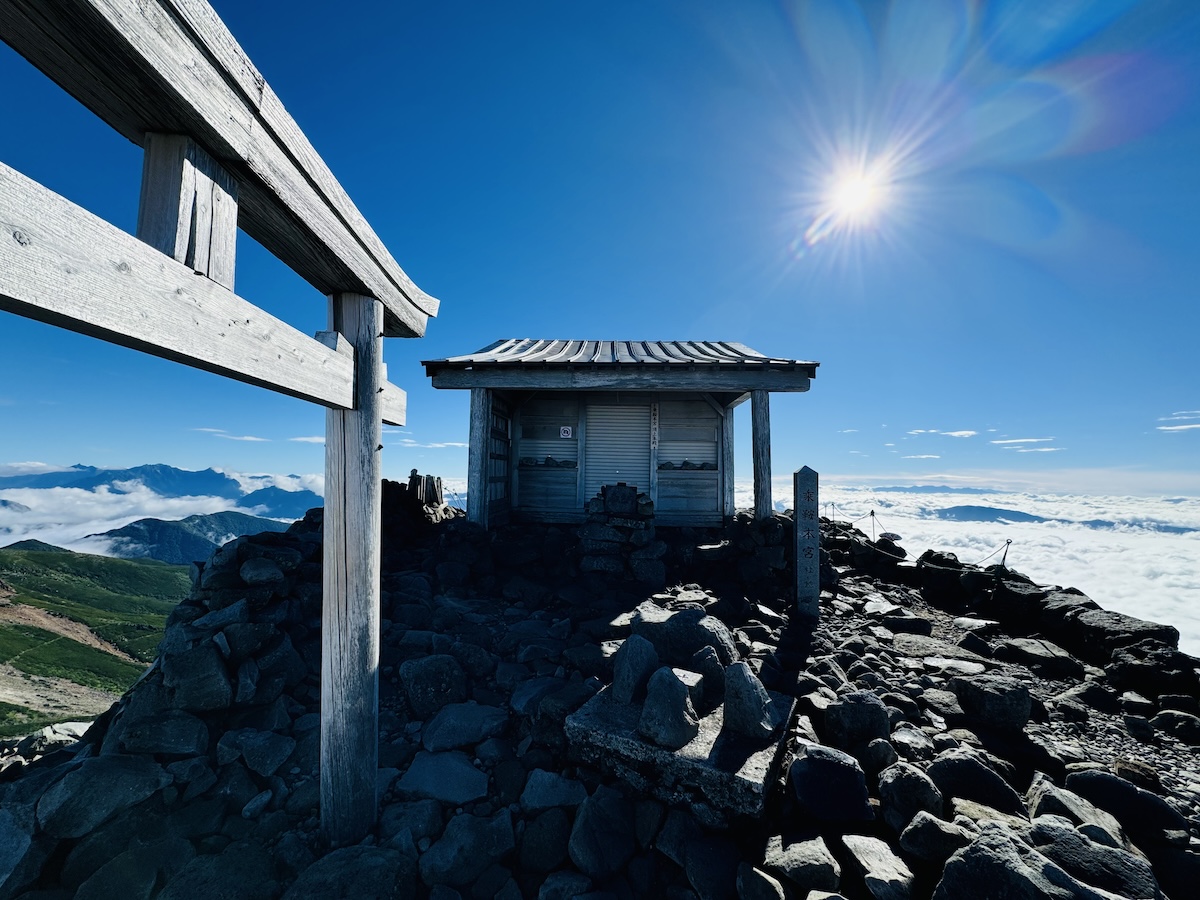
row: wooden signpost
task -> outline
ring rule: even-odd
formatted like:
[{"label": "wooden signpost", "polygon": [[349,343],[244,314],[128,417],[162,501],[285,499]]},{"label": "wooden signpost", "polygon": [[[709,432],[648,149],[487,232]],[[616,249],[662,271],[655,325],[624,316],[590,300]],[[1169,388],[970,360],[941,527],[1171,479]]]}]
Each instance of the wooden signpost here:
[{"label": "wooden signpost", "polygon": [[796,584],[797,614],[803,618],[815,620],[819,619],[819,560],[820,526],[818,511],[818,473],[806,466],[793,474],[795,529],[794,549]]},{"label": "wooden signpost", "polygon": [[[0,38],[145,152],[136,239],[0,163],[0,309],[327,406],[322,658],[321,821],[325,836],[334,846],[355,843],[367,833],[376,815],[381,479],[381,423],[405,424],[405,394],[384,378],[382,338],[420,336],[438,307],[399,267],[212,8],[202,0],[7,0],[0,16]],[[233,293],[236,233],[241,228],[330,299],[330,330],[310,338]]]}]

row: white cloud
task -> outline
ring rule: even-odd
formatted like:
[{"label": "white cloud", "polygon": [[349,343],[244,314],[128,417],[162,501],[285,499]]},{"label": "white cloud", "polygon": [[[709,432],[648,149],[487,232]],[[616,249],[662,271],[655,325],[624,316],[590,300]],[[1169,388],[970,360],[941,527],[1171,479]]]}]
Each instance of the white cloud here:
[{"label": "white cloud", "polygon": [[325,440],[324,436],[301,436],[299,437],[294,437],[287,439],[290,441],[295,442],[319,444],[324,444]]},{"label": "white cloud", "polygon": [[468,448],[469,444],[462,442],[440,442],[422,443],[410,438],[405,438],[391,443],[392,446],[397,446],[409,448],[433,449],[454,448]]},{"label": "white cloud", "polygon": [[267,487],[276,487],[286,491],[296,492],[302,490],[309,490],[323,496],[324,488],[324,475],[316,473],[297,475],[282,475],[270,473],[244,473],[217,468],[217,471],[237,481],[239,486],[245,494]]},{"label": "white cloud", "polygon": [[937,430],[920,429],[916,429],[905,432],[910,435],[917,435],[929,433],[937,433]]},{"label": "white cloud", "polygon": [[846,429],[840,430],[836,433],[844,434],[851,433],[857,433],[859,429],[850,428],[852,429]]},{"label": "white cloud", "polygon": [[[863,519],[855,526],[870,535],[870,510],[876,510],[876,528],[902,534],[902,545],[913,559],[929,548],[952,552],[964,563],[999,561],[1008,539],[1007,564],[1039,583],[1078,587],[1105,608],[1175,626],[1181,632],[1180,649],[1200,656],[1200,504],[1187,497],[1147,497],[1031,492],[981,494],[878,492],[867,486],[853,486],[822,473],[820,492],[821,513],[827,515],[828,504],[836,504],[840,520]],[[1019,523],[953,521],[936,518],[936,510],[961,505],[990,506],[1066,521]],[[772,480],[777,508],[792,506],[790,476]],[[1063,470],[1066,479],[1048,490],[1062,490],[1081,471],[1109,479],[1121,472],[1106,470]],[[751,481],[739,479],[736,485],[738,507],[753,506],[753,486]],[[875,477],[875,484],[911,483],[892,476]],[[1156,524],[1192,530],[1179,534],[1153,529]],[[926,476],[926,483],[952,483],[952,476]],[[1096,522],[1111,522],[1113,527],[1088,526]],[[1200,493],[1200,484],[1193,482],[1190,487]]]},{"label": "white cloud", "polygon": [[954,431],[940,432],[944,435],[959,438],[965,438],[974,436],[978,434],[978,431],[968,430],[962,430],[958,431]]},{"label": "white cloud", "polygon": [[197,427],[189,429],[190,430],[200,432],[219,434],[223,434],[227,432],[223,429],[206,427]]},{"label": "white cloud", "polygon": [[1055,440],[1052,436],[1051,438],[1025,438],[1013,439],[991,440],[990,443],[998,445],[1009,445],[1031,443],[1043,443]]},{"label": "white cloud", "polygon": [[5,477],[9,476],[39,474],[69,471],[71,467],[54,465],[36,461],[26,461],[0,464],[0,476]]},{"label": "white cloud", "polygon": [[[1200,410],[1186,410],[1182,411],[1177,411],[1173,412],[1170,418],[1200,418]],[[1159,420],[1163,420],[1168,417],[1165,417]]]},{"label": "white cloud", "polygon": [[1014,449],[1019,453],[1030,453],[1053,452],[1058,452],[1067,448],[1055,447],[1019,447]]},{"label": "white cloud", "polygon": [[930,454],[918,454],[916,455],[909,455],[901,457],[904,459],[941,459],[940,455]]},{"label": "white cloud", "polygon": [[1157,430],[1164,432],[1180,432],[1189,430],[1200,429],[1200,424],[1190,424],[1188,425],[1164,426],[1157,426]]},{"label": "white cloud", "polygon": [[270,442],[270,439],[249,435],[244,435],[240,436],[236,435],[222,433],[213,435],[216,437],[235,441],[250,442]]}]

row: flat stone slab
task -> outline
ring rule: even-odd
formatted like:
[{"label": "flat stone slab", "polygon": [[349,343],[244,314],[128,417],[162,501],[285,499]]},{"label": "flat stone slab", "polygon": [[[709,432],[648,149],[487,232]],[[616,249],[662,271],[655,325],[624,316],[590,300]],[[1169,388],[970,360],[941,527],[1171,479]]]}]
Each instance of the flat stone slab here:
[{"label": "flat stone slab", "polygon": [[617,775],[637,790],[646,792],[669,804],[685,804],[694,810],[699,803],[718,812],[716,824],[721,824],[726,813],[759,817],[763,812],[768,784],[773,784],[795,708],[795,699],[773,692],[768,692],[779,726],[772,741],[762,746],[736,734],[722,733],[724,705],[700,719],[698,735],[678,750],[670,751],[649,743],[637,734],[641,705],[617,703],[612,697],[611,688],[607,686],[565,721],[565,733],[574,751],[588,761]]}]

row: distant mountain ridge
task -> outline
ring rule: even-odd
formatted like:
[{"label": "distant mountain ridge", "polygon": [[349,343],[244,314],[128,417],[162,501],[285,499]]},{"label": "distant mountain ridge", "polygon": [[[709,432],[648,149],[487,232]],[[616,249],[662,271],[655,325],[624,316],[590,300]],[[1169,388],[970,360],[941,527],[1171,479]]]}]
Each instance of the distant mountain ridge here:
[{"label": "distant mountain ridge", "polygon": [[[136,482],[158,495],[167,498],[196,497],[214,497],[235,501],[236,508],[247,514],[269,518],[294,520],[302,517],[308,509],[323,506],[322,496],[310,490],[290,491],[274,485],[247,492],[236,478],[211,468],[198,471],[185,470],[164,464],[150,464],[122,469],[110,469],[78,464],[65,470],[15,475],[0,476],[0,490],[69,488],[92,491],[103,487],[116,494],[128,493],[127,484]],[[13,500],[0,499],[0,509],[21,513],[30,512],[30,506]]]},{"label": "distant mountain ridge", "polygon": [[106,538],[111,541],[110,552],[116,556],[128,559],[153,559],[174,565],[186,565],[194,561],[208,559],[219,546],[237,537],[269,531],[285,531],[291,524],[236,512],[227,512],[190,516],[181,520],[170,521],[152,518],[141,519],[120,528],[87,536],[91,538]]}]

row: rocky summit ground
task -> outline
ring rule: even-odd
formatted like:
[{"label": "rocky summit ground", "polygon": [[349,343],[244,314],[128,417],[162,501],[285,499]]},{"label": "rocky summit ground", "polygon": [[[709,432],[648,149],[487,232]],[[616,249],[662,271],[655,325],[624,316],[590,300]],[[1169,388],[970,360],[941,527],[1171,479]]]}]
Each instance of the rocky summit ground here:
[{"label": "rocky summit ground", "polygon": [[[80,739],[72,729],[48,730],[0,749],[0,898],[510,898],[878,898],[1193,897],[1200,880],[1200,703],[1195,660],[1177,651],[1174,629],[1102,610],[1081,593],[1039,585],[1008,569],[963,567],[950,555],[928,552],[914,562],[896,545],[823,520],[821,619],[815,631],[792,616],[787,557],[792,521],[786,514],[756,524],[744,513],[722,532],[655,528],[649,515],[570,527],[515,526],[484,533],[452,509],[423,507],[399,484],[385,486],[378,821],[361,844],[333,849],[319,837],[318,782],[321,516],[316,510],[287,532],[234,540],[197,569],[192,594],[172,615],[154,667]],[[761,803],[689,789],[673,766],[701,741],[713,716],[766,748]],[[636,765],[580,748],[572,723],[601,690],[633,712]],[[792,716],[779,722],[760,703],[768,694]]]}]

